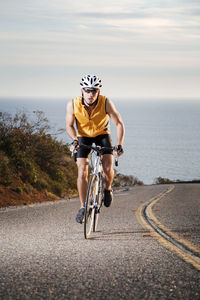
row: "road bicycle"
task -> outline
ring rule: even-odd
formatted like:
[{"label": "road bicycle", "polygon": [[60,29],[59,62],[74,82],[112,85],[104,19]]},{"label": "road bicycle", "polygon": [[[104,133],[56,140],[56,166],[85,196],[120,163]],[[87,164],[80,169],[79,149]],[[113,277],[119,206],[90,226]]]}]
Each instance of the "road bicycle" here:
[{"label": "road bicycle", "polygon": [[103,177],[102,156],[105,150],[111,150],[114,152],[115,160],[115,165],[118,166],[118,161],[116,153],[116,147],[112,147],[90,146],[82,144],[80,146],[91,150],[89,161],[90,170],[88,190],[87,193],[85,205],[84,222],[84,236],[87,240],[92,232],[96,232],[98,223],[99,216],[103,201]]}]

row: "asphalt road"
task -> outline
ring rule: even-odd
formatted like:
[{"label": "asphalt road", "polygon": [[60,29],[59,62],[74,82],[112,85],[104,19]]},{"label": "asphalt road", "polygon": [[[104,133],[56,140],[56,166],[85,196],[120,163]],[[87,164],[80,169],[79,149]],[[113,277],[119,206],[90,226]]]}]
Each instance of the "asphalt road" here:
[{"label": "asphalt road", "polygon": [[[140,205],[167,189],[167,185],[136,187],[128,191],[121,191],[115,194],[115,200],[110,208],[103,207],[99,221],[98,232],[92,235],[91,240],[85,240],[83,234],[83,225],[75,223],[75,216],[79,206],[78,199],[65,200],[10,209],[0,211],[0,299],[120,299],[200,299],[200,272],[193,266],[162,245],[143,228],[136,217],[136,211]],[[156,204],[155,213],[161,222],[175,232],[187,239],[198,247],[200,243],[200,184],[177,184],[173,191]]]}]

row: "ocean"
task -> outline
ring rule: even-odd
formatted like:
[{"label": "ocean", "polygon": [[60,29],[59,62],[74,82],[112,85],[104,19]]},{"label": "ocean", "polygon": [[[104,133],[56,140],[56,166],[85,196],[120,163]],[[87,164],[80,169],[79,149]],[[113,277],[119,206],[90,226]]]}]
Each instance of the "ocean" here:
[{"label": "ocean", "polygon": [[[200,101],[163,100],[157,101],[148,100],[136,101],[117,99],[114,103],[117,109],[120,113],[125,124],[126,133],[124,147],[124,155],[120,158],[119,163],[118,172],[128,175],[133,175],[146,184],[153,184],[159,176],[173,180],[182,180],[187,181],[196,179],[200,179]],[[0,101],[0,111],[13,114],[17,111],[24,111],[30,116],[33,110],[42,110],[49,121],[51,128],[50,133],[54,135],[60,129],[65,129],[65,118],[66,104],[69,99],[2,99]],[[57,135],[57,139],[67,143],[71,142],[64,130],[61,134]],[[114,146],[116,143],[116,131],[115,126],[111,123],[112,138]]]}]

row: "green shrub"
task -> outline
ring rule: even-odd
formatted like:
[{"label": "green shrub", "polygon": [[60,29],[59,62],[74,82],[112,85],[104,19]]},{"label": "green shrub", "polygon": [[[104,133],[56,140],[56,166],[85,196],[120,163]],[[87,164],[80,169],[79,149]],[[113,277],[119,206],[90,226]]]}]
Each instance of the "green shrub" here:
[{"label": "green shrub", "polygon": [[35,163],[28,158],[26,157],[20,156],[22,157],[15,157],[15,159],[11,162],[14,163],[16,170],[18,174],[21,178],[23,182],[28,182],[26,183],[35,184],[33,183],[37,182],[37,172]]},{"label": "green shrub", "polygon": [[23,192],[23,188],[20,186],[19,186],[15,188],[15,192],[19,193],[17,194],[22,194]]},{"label": "green shrub", "polygon": [[157,179],[156,177],[155,184],[168,184],[173,183],[173,181],[167,178],[159,177]]},{"label": "green shrub", "polygon": [[48,182],[44,179],[42,178],[38,179],[33,185],[38,191],[47,190],[51,189],[49,187],[49,186]]},{"label": "green shrub", "polygon": [[60,197],[62,197],[65,192],[64,187],[59,183],[54,183],[52,186],[52,192],[56,195]]},{"label": "green shrub", "polygon": [[131,175],[125,175],[118,173],[116,173],[114,178],[113,185],[115,187],[121,187],[130,186],[139,185],[143,185],[143,182],[138,180],[138,178]]},{"label": "green shrub", "polygon": [[9,160],[7,156],[5,155],[3,151],[0,151],[0,183],[5,186],[9,186],[12,182],[12,178],[11,171],[9,165]]}]

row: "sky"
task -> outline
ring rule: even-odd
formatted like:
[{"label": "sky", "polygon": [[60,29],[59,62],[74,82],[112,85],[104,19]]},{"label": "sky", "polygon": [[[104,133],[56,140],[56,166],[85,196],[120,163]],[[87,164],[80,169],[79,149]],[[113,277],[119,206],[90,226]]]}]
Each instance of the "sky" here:
[{"label": "sky", "polygon": [[104,0],[99,1],[95,0],[0,0],[0,97],[63,98],[80,95],[79,83],[82,76],[89,74],[95,74],[102,79],[102,94],[111,97],[137,99],[141,98],[166,99],[200,99],[200,2],[193,0]]}]

